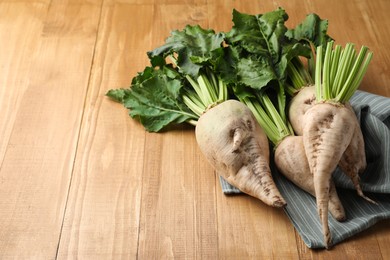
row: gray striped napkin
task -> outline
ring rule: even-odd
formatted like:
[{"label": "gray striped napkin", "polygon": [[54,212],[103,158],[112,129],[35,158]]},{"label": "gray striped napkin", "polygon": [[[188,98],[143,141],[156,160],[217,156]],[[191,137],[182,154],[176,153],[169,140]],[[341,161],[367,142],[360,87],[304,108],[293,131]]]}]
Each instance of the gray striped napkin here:
[{"label": "gray striped napkin", "polygon": [[[359,197],[356,193],[350,180],[338,169],[335,171],[334,176],[338,193],[347,214],[347,220],[343,222],[338,222],[329,214],[329,225],[332,233],[333,241],[333,245],[338,243],[368,228],[381,220],[390,218],[390,98],[380,96],[361,91],[357,91],[350,101],[360,122],[365,141],[365,145],[367,160],[367,169],[361,176],[361,185],[367,196],[376,201],[378,205],[372,204]],[[310,248],[324,248],[321,225],[317,214],[315,198],[297,187],[283,176],[279,174],[274,165],[271,165],[272,173],[277,186],[287,202],[287,206],[284,209],[289,218],[305,243]],[[238,189],[230,185],[221,176],[220,181],[224,194],[236,194],[241,192]]]}]

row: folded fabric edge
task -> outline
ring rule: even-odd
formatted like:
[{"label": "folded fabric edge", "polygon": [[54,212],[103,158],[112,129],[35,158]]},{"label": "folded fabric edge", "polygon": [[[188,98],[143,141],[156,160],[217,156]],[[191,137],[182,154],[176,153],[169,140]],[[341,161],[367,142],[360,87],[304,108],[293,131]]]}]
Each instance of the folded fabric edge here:
[{"label": "folded fabric edge", "polygon": [[222,176],[219,176],[220,182],[221,187],[224,194],[238,194],[242,193],[239,189],[234,186],[233,186],[226,181]]}]

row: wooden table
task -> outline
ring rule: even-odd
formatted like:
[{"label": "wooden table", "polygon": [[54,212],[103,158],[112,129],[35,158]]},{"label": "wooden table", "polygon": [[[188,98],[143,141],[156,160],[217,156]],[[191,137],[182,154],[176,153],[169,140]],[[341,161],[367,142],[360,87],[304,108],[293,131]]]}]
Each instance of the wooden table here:
[{"label": "wooden table", "polygon": [[218,179],[198,149],[192,126],[180,126],[168,132],[159,134],[147,133],[140,124],[130,118],[124,108],[104,96],[110,88],[127,87],[134,75],[149,63],[145,52],[163,43],[171,30],[181,29],[187,24],[196,24],[226,32],[231,26],[231,13],[233,8],[252,14],[270,11],[283,6],[291,17],[287,24],[293,26],[312,11],[330,20],[330,33],[341,45],[350,42],[367,45],[376,53],[361,87],[363,90],[390,97],[390,0],[319,0],[315,1],[285,0],[213,0],[1,0],[0,8],[0,259],[163,259],[167,258],[184,259],[332,259],[390,259],[390,221],[384,221],[336,246],[331,251],[307,249],[282,210],[271,208],[248,196],[226,196],[222,194]]}]

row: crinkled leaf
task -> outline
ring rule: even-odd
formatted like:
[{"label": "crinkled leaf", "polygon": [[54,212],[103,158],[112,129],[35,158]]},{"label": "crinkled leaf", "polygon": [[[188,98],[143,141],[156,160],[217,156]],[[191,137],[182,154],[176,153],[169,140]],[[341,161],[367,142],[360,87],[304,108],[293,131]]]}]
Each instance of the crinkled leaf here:
[{"label": "crinkled leaf", "polygon": [[327,34],[328,26],[328,20],[323,20],[316,14],[308,14],[304,20],[293,29],[288,30],[286,34],[287,37],[295,39],[299,41],[306,41],[312,44],[316,47],[320,46],[326,47],[327,42],[331,41],[333,39]]},{"label": "crinkled leaf", "polygon": [[239,82],[256,89],[260,89],[268,84],[272,80],[276,80],[277,78],[272,67],[267,62],[263,62],[258,60],[253,60],[245,58],[241,58],[237,65],[237,74]]},{"label": "crinkled leaf", "polygon": [[[322,20],[318,15],[313,13],[306,16],[304,20],[293,29],[291,29],[286,32],[286,36],[290,39],[294,39],[294,40],[298,41],[314,50],[319,46],[323,46],[324,50],[328,41],[334,40],[327,34],[328,26],[328,20]],[[311,53],[308,61],[308,72],[314,77],[315,65],[314,53]]]},{"label": "crinkled leaf", "polygon": [[213,51],[220,48],[224,39],[224,34],[215,32],[214,30],[207,30],[202,28],[198,25],[194,26],[187,25],[181,32],[177,30],[172,32],[170,37],[168,37],[164,45],[147,53],[153,65],[161,65],[163,61],[162,57],[164,58],[167,56],[175,53],[177,56],[177,64],[181,72],[185,74],[190,75],[196,78],[203,64],[213,59]]},{"label": "crinkled leaf", "polygon": [[279,8],[277,10],[263,14],[255,15],[244,14],[237,11],[238,10],[233,10],[233,21],[234,25],[231,31],[227,35],[227,40],[230,44],[235,45],[240,44],[247,52],[269,57],[271,63],[277,63],[280,58],[282,47],[280,44],[283,40],[285,36],[284,35],[287,30],[284,22],[289,18],[284,10]]},{"label": "crinkled leaf", "polygon": [[214,51],[214,69],[218,74],[223,79],[225,83],[230,83],[234,84],[237,80],[237,78],[236,61],[240,59],[239,58],[238,52],[235,50],[238,48],[225,47],[227,48],[221,48]]},{"label": "crinkled leaf", "polygon": [[123,103],[127,94],[128,94],[129,91],[130,90],[121,88],[122,89],[112,89],[108,91],[106,95],[117,102]]},{"label": "crinkled leaf", "polygon": [[141,83],[154,75],[155,71],[155,69],[151,67],[145,67],[144,71],[142,72],[137,73],[137,75],[133,78],[131,83],[132,85],[136,84]]},{"label": "crinkled leaf", "polygon": [[285,23],[289,17],[284,10],[280,8],[277,10],[263,14],[255,15],[243,14],[233,9],[233,20],[234,26],[226,35],[226,40],[232,50],[234,58],[231,67],[236,70],[237,77],[237,81],[252,88],[260,89],[266,86],[271,81],[276,80],[283,84],[286,77],[286,70],[288,62],[294,57],[299,56],[308,56],[311,50],[306,46],[293,39],[290,39],[285,36],[287,29]]},{"label": "crinkled leaf", "polygon": [[171,124],[184,122],[190,119],[196,119],[196,116],[182,103],[180,92],[183,86],[180,78],[176,78],[173,70],[165,67],[159,70],[152,70],[145,68],[145,76],[141,73],[133,80],[134,84],[128,89],[124,90],[111,90],[106,94],[115,100],[123,103],[124,106],[129,109],[130,116],[140,121],[147,131],[154,132],[160,131],[165,127]]},{"label": "crinkled leaf", "polygon": [[290,42],[283,45],[283,51],[280,59],[278,63],[275,64],[275,70],[281,82],[284,82],[286,78],[286,73],[288,63],[293,59],[291,58],[302,56],[309,58],[311,54],[311,49],[306,46],[296,42]]},{"label": "crinkled leaf", "polygon": [[[293,58],[301,56],[309,57],[311,52],[310,47],[293,38],[289,38],[285,35],[288,30],[284,23],[288,20],[288,16],[284,10],[280,8],[276,10],[264,14],[254,15],[242,14],[235,10],[233,12],[233,21],[234,25],[231,31],[226,34],[229,47],[233,58],[231,67],[235,69],[236,73],[236,81],[229,81],[235,95],[241,100],[245,102],[260,102],[256,109],[255,113],[261,114],[264,112],[263,116],[258,117],[259,120],[266,120],[261,123],[267,125],[272,124],[272,120],[276,123],[275,132],[270,131],[268,134],[275,137],[285,136],[286,131],[287,119],[285,113],[286,99],[284,87],[287,76],[287,65]],[[264,116],[268,115],[272,119],[267,121]],[[260,107],[263,107],[264,111],[262,113]],[[272,109],[271,103],[275,109]]]},{"label": "crinkled leaf", "polygon": [[243,100],[249,98],[256,98],[256,96],[252,89],[248,89],[247,86],[246,86],[242,84],[236,84],[233,86],[233,90],[235,95],[239,100]]},{"label": "crinkled leaf", "polygon": [[267,45],[265,40],[259,29],[257,17],[249,14],[241,13],[234,9],[233,12],[233,21],[234,25],[230,31],[226,35],[226,40],[229,45],[235,46],[240,45],[243,51],[247,51],[248,53],[267,54],[268,52],[267,48],[263,48]]}]

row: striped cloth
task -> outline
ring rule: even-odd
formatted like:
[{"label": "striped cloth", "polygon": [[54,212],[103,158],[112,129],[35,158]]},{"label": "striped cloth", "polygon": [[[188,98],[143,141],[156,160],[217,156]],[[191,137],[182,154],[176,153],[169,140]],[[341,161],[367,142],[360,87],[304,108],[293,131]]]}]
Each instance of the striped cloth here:
[{"label": "striped cloth", "polygon": [[[365,145],[367,160],[367,167],[365,172],[361,176],[361,185],[366,195],[377,202],[378,205],[371,204],[357,195],[350,180],[338,169],[334,172],[334,177],[338,193],[347,215],[347,220],[344,222],[338,222],[329,214],[329,224],[332,235],[334,245],[368,228],[381,220],[390,218],[390,98],[380,96],[361,91],[357,91],[350,101],[360,122],[365,141]],[[284,209],[286,213],[306,245],[310,248],[324,248],[321,225],[317,214],[315,198],[297,187],[283,176],[279,174],[274,165],[271,165],[271,169],[275,182],[286,201],[287,205]],[[240,193],[240,191],[229,184],[221,177],[220,181],[224,194],[231,194]]]}]

